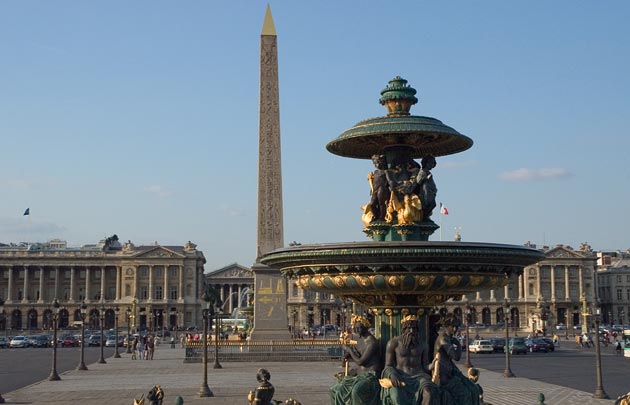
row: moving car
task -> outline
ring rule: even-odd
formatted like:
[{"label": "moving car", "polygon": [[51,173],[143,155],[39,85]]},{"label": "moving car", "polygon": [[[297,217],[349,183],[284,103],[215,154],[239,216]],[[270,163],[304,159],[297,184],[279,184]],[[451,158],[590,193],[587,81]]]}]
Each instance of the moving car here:
[{"label": "moving car", "polygon": [[87,345],[90,346],[100,346],[101,344],[101,335],[97,335],[93,334],[94,335],[90,335],[86,340],[87,340]]},{"label": "moving car", "polygon": [[528,349],[525,343],[525,339],[524,338],[514,337],[515,338],[510,338],[507,348],[510,352],[510,354],[517,354],[521,353],[523,354],[527,354]]},{"label": "moving car", "polygon": [[549,338],[541,338],[547,343],[548,347],[548,350],[553,352],[554,350],[555,352],[555,345],[553,341],[553,339]]},{"label": "moving car", "polygon": [[0,337],[0,348],[7,348],[9,345],[9,340],[5,337]]},{"label": "moving car", "polygon": [[527,347],[530,352],[543,352],[547,353],[549,351],[549,347],[547,343],[543,339],[539,338],[530,338],[532,339],[527,339],[525,342]]},{"label": "moving car", "polygon": [[24,336],[16,336],[11,339],[11,340],[9,344],[9,347],[14,348],[25,348],[29,346],[28,339]]},{"label": "moving car", "polygon": [[493,353],[494,349],[491,342],[488,340],[476,340],[469,346],[469,350],[474,353]]}]

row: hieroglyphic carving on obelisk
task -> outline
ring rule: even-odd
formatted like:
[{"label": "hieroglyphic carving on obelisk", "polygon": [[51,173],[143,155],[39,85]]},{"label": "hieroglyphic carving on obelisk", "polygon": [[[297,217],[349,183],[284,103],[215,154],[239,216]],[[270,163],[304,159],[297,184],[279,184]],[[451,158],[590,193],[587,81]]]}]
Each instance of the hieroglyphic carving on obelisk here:
[{"label": "hieroglyphic carving on obelisk", "polygon": [[261,37],[260,96],[259,127],[259,162],[257,248],[257,259],[252,268],[254,275],[254,326],[250,336],[253,341],[270,340],[286,340],[290,339],[286,306],[287,282],[277,269],[271,268],[258,261],[264,254],[284,246],[283,237],[283,220],[280,129],[278,75],[277,38],[269,4],[266,11]]},{"label": "hieroglyphic carving on obelisk", "polygon": [[258,212],[257,235],[257,259],[266,253],[284,246],[283,237],[282,177],[281,172],[280,117],[279,104],[278,71],[277,38],[270,8],[267,6],[261,37],[260,94],[259,129]]}]

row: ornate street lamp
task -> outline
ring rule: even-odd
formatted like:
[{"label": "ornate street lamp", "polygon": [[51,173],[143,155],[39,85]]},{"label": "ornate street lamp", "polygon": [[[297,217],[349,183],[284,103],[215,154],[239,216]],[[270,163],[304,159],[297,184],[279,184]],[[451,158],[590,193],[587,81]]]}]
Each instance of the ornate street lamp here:
[{"label": "ornate street lamp", "polygon": [[468,368],[474,367],[470,361],[470,352],[469,347],[470,349],[469,334],[469,325],[471,321],[472,313],[471,307],[467,304],[465,309],[466,315],[466,323],[465,328],[466,342],[466,360],[464,366]]},{"label": "ornate street lamp", "polygon": [[88,370],[85,364],[84,360],[85,338],[85,321],[87,310],[87,304],[83,301],[80,307],[81,327],[81,345],[80,358],[80,362],[76,370]]},{"label": "ornate street lamp", "polygon": [[219,322],[219,316],[222,311],[220,306],[217,305],[215,308],[215,342],[214,364],[213,368],[216,369],[221,369],[222,367],[220,363],[219,362],[219,331],[220,327]]},{"label": "ornate street lamp", "polygon": [[104,305],[101,305],[100,312],[100,358],[97,363],[103,364],[107,363],[106,362],[104,358],[104,329],[105,315],[105,311],[106,309]]},{"label": "ornate street lamp", "polygon": [[207,382],[207,365],[208,355],[207,346],[208,325],[210,313],[210,297],[205,291],[201,298],[204,302],[203,316],[204,324],[204,330],[202,342],[203,348],[202,366],[203,374],[203,378],[202,382],[201,387],[198,393],[199,397],[214,397],[213,393],[210,389]]},{"label": "ornate street lamp", "polygon": [[117,305],[115,308],[115,353],[113,357],[115,358],[119,358],[121,357],[119,353],[118,342],[119,337],[118,330],[118,318],[120,309]]},{"label": "ornate street lamp", "polygon": [[126,353],[130,354],[132,353],[131,348],[131,337],[130,333],[131,331],[130,327],[131,313],[131,308],[127,307],[126,311],[127,323],[127,336]]},{"label": "ornate street lamp", "polygon": [[[5,335],[6,333],[6,325],[5,323],[6,317],[4,313],[4,300],[1,296],[0,299],[0,321],[3,321],[4,328],[5,330]],[[1,394],[0,395],[0,403],[5,403],[5,401]]]},{"label": "ornate street lamp", "polygon": [[504,312],[505,334],[505,356],[506,366],[503,375],[505,378],[516,377],[511,370],[510,365],[510,358],[509,337],[510,303],[507,297],[504,300]]},{"label": "ornate street lamp", "polygon": [[57,363],[57,325],[60,308],[60,305],[56,297],[53,302],[53,320],[52,318],[53,324],[53,341],[52,345],[53,351],[52,367],[51,372],[49,376],[49,381],[56,381],[60,380],[56,367]]},{"label": "ornate street lamp", "polygon": [[595,345],[596,351],[596,368],[597,384],[595,392],[593,397],[597,399],[609,399],[609,397],[604,390],[602,380],[601,360],[600,343],[599,335],[600,317],[600,312],[599,301],[596,310],[595,323],[596,321],[596,341]]}]

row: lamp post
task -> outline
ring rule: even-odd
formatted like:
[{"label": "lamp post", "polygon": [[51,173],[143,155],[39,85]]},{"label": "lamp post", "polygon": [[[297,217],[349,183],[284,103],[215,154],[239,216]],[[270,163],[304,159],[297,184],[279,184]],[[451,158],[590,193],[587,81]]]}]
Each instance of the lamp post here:
[{"label": "lamp post", "polygon": [[202,367],[203,371],[203,378],[202,383],[200,389],[198,393],[199,397],[214,397],[213,393],[210,389],[207,382],[207,369],[208,357],[207,344],[208,326],[210,306],[210,296],[205,291],[201,298],[205,303],[205,307],[203,311],[204,330],[202,342],[203,348]]},{"label": "lamp post", "polygon": [[568,309],[565,313],[565,339],[568,340],[568,335],[569,331],[568,324]]},{"label": "lamp post", "polygon": [[87,304],[83,301],[80,307],[81,327],[81,342],[80,361],[77,370],[88,370],[85,364],[84,359],[85,337],[85,321],[87,310]]},{"label": "lamp post", "polygon": [[100,309],[101,309],[100,314],[100,358],[97,363],[103,364],[107,363],[106,362],[104,358],[104,331],[105,313],[106,308],[103,304]]},{"label": "lamp post", "polygon": [[60,309],[60,305],[56,297],[53,302],[53,320],[52,318],[53,324],[53,341],[52,346],[53,350],[52,363],[52,367],[51,372],[49,376],[49,381],[56,381],[60,380],[56,367],[57,363],[57,325],[58,317]]},{"label": "lamp post", "polygon": [[130,327],[131,313],[131,308],[127,307],[126,311],[127,323],[127,337],[126,352],[127,354],[131,354],[131,337],[130,333],[131,331]]},{"label": "lamp post", "polygon": [[213,368],[216,369],[221,369],[222,367],[220,363],[219,362],[219,331],[220,327],[219,322],[219,316],[222,311],[221,310],[220,306],[215,307],[215,340],[214,344],[215,348],[214,359],[214,364]]},{"label": "lamp post", "polygon": [[[4,312],[4,302],[5,302],[1,296],[0,298],[0,320],[3,321],[3,326],[5,330],[5,335],[6,333],[6,324],[4,323],[6,319]],[[1,394],[0,395],[0,403],[5,403],[5,401]]]},{"label": "lamp post", "polygon": [[119,337],[118,330],[118,318],[120,309],[117,305],[115,308],[115,338],[116,336],[115,343],[115,353],[113,357],[115,358],[119,358],[121,357],[119,353],[118,342]]},{"label": "lamp post", "polygon": [[466,356],[465,367],[469,368],[473,367],[472,363],[470,361],[470,354],[469,347],[470,349],[469,336],[469,326],[471,319],[472,313],[471,308],[468,304],[465,309],[466,313],[466,326],[465,330],[466,338]]},{"label": "lamp post", "polygon": [[609,397],[604,390],[602,380],[601,360],[600,343],[599,335],[600,315],[599,303],[596,309],[596,315],[595,319],[596,325],[596,340],[595,344],[596,354],[596,368],[597,384],[596,389],[594,393],[593,398],[600,399],[609,399]]},{"label": "lamp post", "polygon": [[506,366],[503,375],[505,378],[515,377],[510,367],[510,358],[509,335],[509,321],[510,319],[509,314],[510,308],[510,304],[509,300],[505,297],[504,303],[504,307],[505,339],[505,358]]}]

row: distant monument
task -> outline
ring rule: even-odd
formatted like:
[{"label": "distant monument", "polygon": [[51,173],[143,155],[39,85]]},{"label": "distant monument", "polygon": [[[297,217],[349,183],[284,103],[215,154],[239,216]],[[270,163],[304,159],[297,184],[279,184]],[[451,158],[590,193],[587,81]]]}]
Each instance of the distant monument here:
[{"label": "distant monument", "polygon": [[278,77],[277,37],[271,11],[268,4],[265,16],[261,36],[259,135],[258,211],[257,236],[257,252],[256,263],[251,267],[254,274],[254,325],[251,335],[251,340],[290,340],[290,334],[287,327],[288,323],[286,308],[287,282],[278,269],[260,263],[260,258],[271,251],[284,247],[283,229],[282,186]]}]

